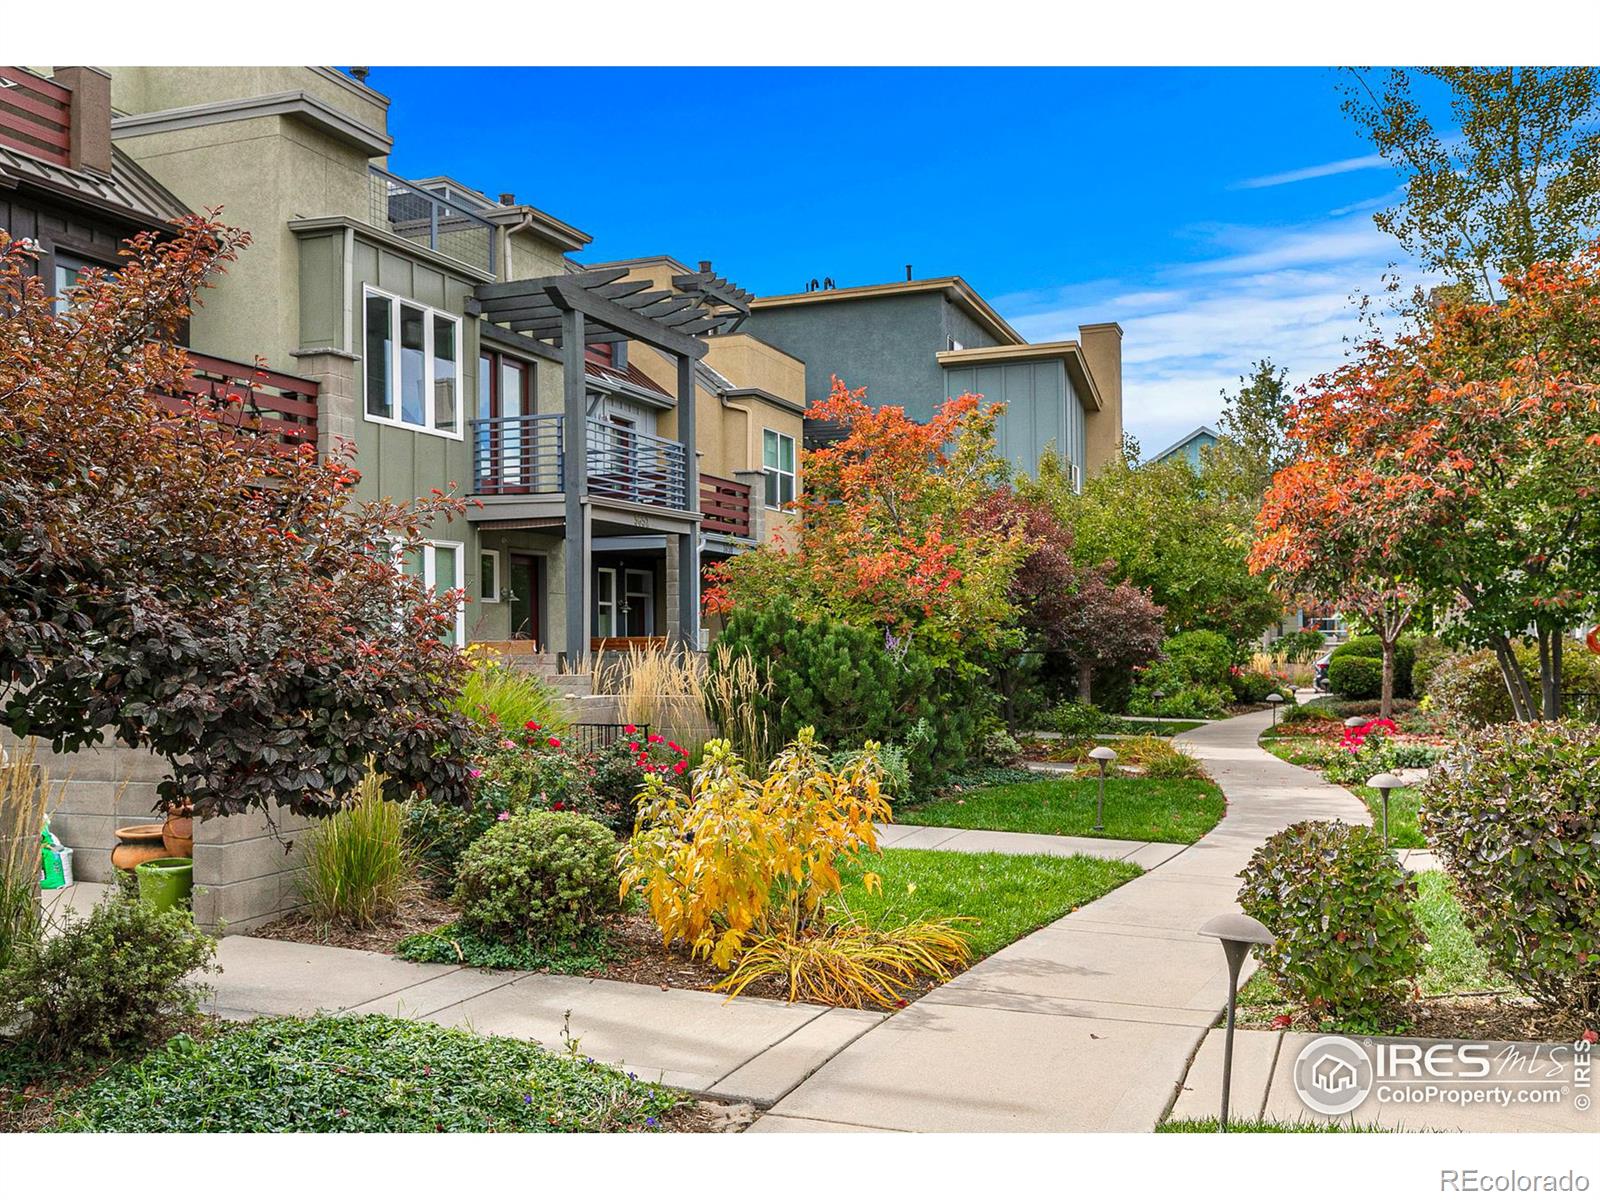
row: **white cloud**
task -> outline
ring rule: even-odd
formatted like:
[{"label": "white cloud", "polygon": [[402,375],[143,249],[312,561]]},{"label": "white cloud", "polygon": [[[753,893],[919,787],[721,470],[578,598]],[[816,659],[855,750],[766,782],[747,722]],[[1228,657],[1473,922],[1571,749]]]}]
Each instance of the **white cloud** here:
[{"label": "white cloud", "polygon": [[1387,165],[1381,155],[1371,154],[1315,165],[1243,180],[1232,186],[1241,189],[1254,189],[1274,187],[1307,180],[1364,170],[1381,168]]},{"label": "white cloud", "polygon": [[1022,335],[1036,341],[1076,338],[1079,323],[1115,320],[1124,328],[1124,422],[1148,455],[1202,424],[1215,424],[1221,406],[1220,391],[1236,389],[1238,377],[1263,356],[1288,369],[1291,384],[1297,384],[1340,363],[1348,341],[1363,334],[1353,296],[1380,291],[1382,274],[1399,255],[1399,247],[1363,216],[1281,228],[1215,227],[1201,232],[1214,250],[1210,257],[1153,272],[1149,277],[1102,279],[1055,290],[1002,296],[996,304]]}]

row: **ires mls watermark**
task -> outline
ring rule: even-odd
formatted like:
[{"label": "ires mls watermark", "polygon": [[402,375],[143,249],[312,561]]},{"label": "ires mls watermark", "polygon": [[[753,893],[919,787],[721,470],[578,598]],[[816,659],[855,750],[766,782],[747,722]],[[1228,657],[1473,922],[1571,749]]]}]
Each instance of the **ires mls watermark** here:
[{"label": "ires mls watermark", "polygon": [[1578,1112],[1588,1112],[1592,1103],[1594,1045],[1581,1039],[1569,1045],[1494,1044],[1477,1042],[1421,1042],[1350,1038],[1330,1034],[1310,1041],[1296,1057],[1293,1072],[1295,1090],[1306,1107],[1327,1117],[1349,1114],[1372,1097],[1379,1103],[1417,1103],[1465,1106],[1571,1105]]}]

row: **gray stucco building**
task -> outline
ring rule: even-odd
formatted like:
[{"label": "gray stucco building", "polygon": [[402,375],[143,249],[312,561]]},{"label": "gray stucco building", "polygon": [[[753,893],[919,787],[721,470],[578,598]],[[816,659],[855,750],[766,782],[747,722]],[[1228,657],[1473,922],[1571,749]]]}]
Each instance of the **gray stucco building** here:
[{"label": "gray stucco building", "polygon": [[[834,375],[851,388],[866,387],[870,403],[902,405],[911,417],[926,421],[945,398],[973,391],[1007,406],[996,431],[1001,450],[1017,468],[1031,471],[1050,446],[1080,483],[1119,452],[1122,434],[1121,373],[1121,328],[1113,323],[1081,326],[1078,340],[1029,344],[959,276],[847,288],[819,288],[796,294],[756,298],[743,328],[806,363],[806,395],[813,401],[828,395]],[[835,428],[807,420],[807,443],[821,445],[838,435]]]}]

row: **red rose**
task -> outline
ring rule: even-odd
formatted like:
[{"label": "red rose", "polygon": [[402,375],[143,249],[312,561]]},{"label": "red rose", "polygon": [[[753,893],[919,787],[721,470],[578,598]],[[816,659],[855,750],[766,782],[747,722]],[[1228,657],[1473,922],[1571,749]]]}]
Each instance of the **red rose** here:
[{"label": "red rose", "polygon": [[658,734],[650,734],[647,739],[648,743],[652,745],[659,744],[664,740],[662,736]]},{"label": "red rose", "polygon": [[624,734],[630,736],[634,735],[637,731],[637,727],[631,723],[625,725],[623,729]]},{"label": "red rose", "polygon": [[670,750],[681,755],[684,753],[683,749],[674,742],[669,741],[667,744]]},{"label": "red rose", "polygon": [[633,741],[629,743],[629,750],[635,753],[639,753],[641,748],[637,741]]},{"label": "red rose", "polygon": [[675,774],[681,775],[685,770],[687,762],[681,761],[674,765],[673,770]]},{"label": "red rose", "polygon": [[537,731],[543,727],[536,721],[530,720],[525,723],[526,730]]},{"label": "red rose", "polygon": [[552,735],[547,740],[549,746],[553,748],[561,748],[562,743],[560,738]]}]

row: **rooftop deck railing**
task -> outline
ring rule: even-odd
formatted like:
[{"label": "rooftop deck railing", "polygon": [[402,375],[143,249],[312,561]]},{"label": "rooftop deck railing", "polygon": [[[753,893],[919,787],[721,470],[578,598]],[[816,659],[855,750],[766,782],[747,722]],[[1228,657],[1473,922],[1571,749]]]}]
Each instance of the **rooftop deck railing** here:
[{"label": "rooftop deck railing", "polygon": [[635,503],[680,510],[686,509],[687,493],[686,455],[682,444],[604,421],[589,419],[587,427],[587,467],[590,493]]},{"label": "rooftop deck railing", "polygon": [[0,144],[60,166],[69,166],[71,162],[70,120],[72,91],[20,67],[0,66]]},{"label": "rooftop deck railing", "polygon": [[495,269],[495,225],[464,206],[375,167],[370,167],[370,223],[399,237],[450,257],[486,273],[493,274]]},{"label": "rooftop deck railing", "polygon": [[317,444],[318,388],[317,382],[199,353],[188,351],[191,373],[171,394],[159,397],[170,411],[193,407],[242,432],[265,435],[290,448]]},{"label": "rooftop deck railing", "polygon": [[556,493],[563,491],[564,451],[562,414],[535,414],[481,419],[471,422],[473,457],[474,493],[482,495],[502,495]]},{"label": "rooftop deck railing", "polygon": [[[564,491],[564,417],[560,414],[533,414],[480,419],[471,422],[474,494],[501,495],[556,493]],[[591,418],[586,424],[588,491],[594,495],[681,511],[686,508],[686,456],[682,444]]]},{"label": "rooftop deck railing", "polygon": [[703,515],[702,528],[706,531],[746,539],[751,538],[751,488],[748,484],[702,473],[699,477],[700,509]]}]

